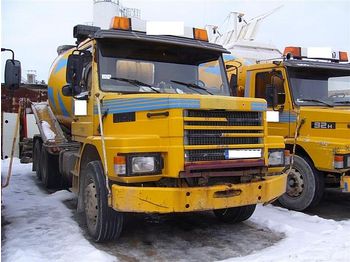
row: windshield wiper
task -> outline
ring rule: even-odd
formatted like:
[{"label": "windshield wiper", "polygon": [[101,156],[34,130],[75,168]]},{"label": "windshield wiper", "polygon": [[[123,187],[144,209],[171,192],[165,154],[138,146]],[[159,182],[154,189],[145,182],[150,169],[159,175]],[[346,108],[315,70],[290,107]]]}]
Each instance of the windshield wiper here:
[{"label": "windshield wiper", "polygon": [[195,89],[199,89],[207,92],[208,94],[212,95],[214,94],[210,92],[206,89],[196,84],[192,83],[188,83],[174,80],[169,80],[172,82],[178,84],[183,85],[189,88]]},{"label": "windshield wiper", "polygon": [[329,107],[333,107],[333,105],[327,103],[321,100],[313,99],[297,99],[298,102],[315,102],[323,104]]},{"label": "windshield wiper", "polygon": [[126,82],[138,87],[140,87],[144,86],[149,88],[155,92],[158,93],[159,93],[161,92],[150,85],[148,84],[135,79],[131,79],[115,77],[111,77],[110,79]]}]

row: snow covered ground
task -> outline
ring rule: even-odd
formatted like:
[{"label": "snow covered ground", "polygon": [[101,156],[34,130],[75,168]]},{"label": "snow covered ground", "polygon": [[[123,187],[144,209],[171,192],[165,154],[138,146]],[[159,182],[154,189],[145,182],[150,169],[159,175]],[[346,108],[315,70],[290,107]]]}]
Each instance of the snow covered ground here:
[{"label": "snow covered ground", "polygon": [[[249,221],[235,225],[227,225],[218,223],[210,212],[205,212],[193,215],[189,214],[170,216],[153,216],[131,215],[120,240],[115,243],[110,243],[102,245],[92,243],[82,227],[78,223],[80,219],[74,210],[75,196],[67,191],[59,191],[49,195],[41,186],[31,169],[31,164],[22,165],[15,159],[13,176],[9,187],[3,190],[2,227],[2,261],[141,261],[212,261],[216,260],[243,261],[350,261],[350,215],[339,221],[332,220],[296,212],[273,206],[259,207]],[[6,174],[9,161],[2,161],[2,175]]]},{"label": "snow covered ground", "polygon": [[[29,164],[20,164],[18,159],[15,159],[12,179],[8,188],[3,189],[2,202],[3,202],[2,217],[9,224],[2,228],[2,234],[4,234],[2,245],[2,260],[23,262],[34,261],[114,261],[114,258],[106,253],[98,250],[91,245],[82,235],[81,230],[77,224],[71,219],[72,213],[63,203],[63,201],[73,198],[73,194],[66,191],[60,191],[50,194],[40,189],[36,183],[35,173],[31,171],[33,165]],[[7,174],[9,160],[2,161],[2,178],[4,173]]]}]

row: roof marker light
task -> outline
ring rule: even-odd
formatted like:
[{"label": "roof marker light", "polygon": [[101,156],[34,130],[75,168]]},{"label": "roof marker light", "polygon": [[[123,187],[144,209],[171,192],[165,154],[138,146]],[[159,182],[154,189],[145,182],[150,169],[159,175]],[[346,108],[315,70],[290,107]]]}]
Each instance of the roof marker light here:
[{"label": "roof marker light", "polygon": [[347,52],[340,51],[339,54],[339,61],[342,62],[348,62],[348,56]]},{"label": "roof marker light", "polygon": [[292,58],[301,58],[301,48],[299,47],[294,47],[288,46],[290,47],[285,47],[283,55],[285,56],[289,55],[288,54],[292,56]]},{"label": "roof marker light", "polygon": [[112,18],[110,26],[110,29],[116,29],[127,30],[131,30],[131,20],[130,18],[122,17],[118,17],[116,16]]},{"label": "roof marker light", "polygon": [[194,39],[198,40],[207,41],[208,43],[208,35],[206,30],[205,29],[193,28],[193,33]]}]

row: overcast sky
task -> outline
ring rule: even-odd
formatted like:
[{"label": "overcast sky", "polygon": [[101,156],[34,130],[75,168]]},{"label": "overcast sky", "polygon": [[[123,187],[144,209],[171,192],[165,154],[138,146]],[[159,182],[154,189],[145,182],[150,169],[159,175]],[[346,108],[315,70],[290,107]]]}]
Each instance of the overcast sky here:
[{"label": "overcast sky", "polygon": [[[186,26],[203,27],[207,24],[221,25],[231,10],[245,13],[246,21],[283,4],[282,8],[265,20],[259,29],[257,40],[274,44],[282,50],[286,45],[331,47],[336,50],[350,51],[350,1],[275,1],[197,0],[121,0],[124,6],[137,8],[141,9],[141,15],[144,20],[184,21]],[[22,73],[24,77],[26,70],[36,70],[38,75],[37,79],[47,81],[49,68],[57,55],[56,50],[58,45],[67,44],[75,44],[72,35],[72,29],[74,25],[92,21],[93,5],[93,0],[48,1],[21,0],[1,0],[1,47],[12,48],[16,54],[16,58],[22,62]],[[2,68],[5,60],[11,55],[2,53]],[[3,80],[3,68],[0,75]]]}]

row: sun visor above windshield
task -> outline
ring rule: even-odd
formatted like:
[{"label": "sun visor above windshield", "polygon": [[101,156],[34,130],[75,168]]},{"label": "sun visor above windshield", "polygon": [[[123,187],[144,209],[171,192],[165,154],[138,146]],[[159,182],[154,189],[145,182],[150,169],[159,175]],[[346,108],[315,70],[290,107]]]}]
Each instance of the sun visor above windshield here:
[{"label": "sun visor above windshield", "polygon": [[152,63],[143,62],[127,60],[117,60],[116,65],[116,74],[117,78],[119,78],[134,79],[147,84],[149,85],[153,85],[154,83],[154,64]]},{"label": "sun visor above windshield", "polygon": [[178,45],[191,47],[205,49],[209,51],[213,51],[223,53],[230,53],[226,49],[219,45],[203,41],[182,37],[175,36],[161,35],[148,35],[143,32],[134,31],[112,30],[98,30],[94,35],[94,39],[120,39],[140,41]]}]

